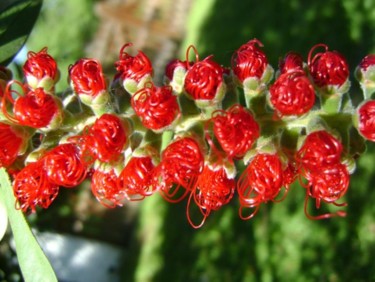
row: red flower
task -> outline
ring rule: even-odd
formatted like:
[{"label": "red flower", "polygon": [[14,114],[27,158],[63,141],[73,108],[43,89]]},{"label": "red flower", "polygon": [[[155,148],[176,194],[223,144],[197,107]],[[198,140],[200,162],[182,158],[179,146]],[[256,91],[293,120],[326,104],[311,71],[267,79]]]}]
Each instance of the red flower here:
[{"label": "red flower", "polygon": [[87,170],[87,166],[81,161],[79,148],[75,144],[69,143],[59,145],[47,153],[42,159],[44,163],[44,167],[47,175],[50,182],[60,186],[69,187],[73,187],[78,185],[86,178]]},{"label": "red flower", "polygon": [[186,92],[189,96],[195,100],[220,100],[224,97],[219,97],[221,88],[223,84],[223,68],[218,64],[211,59],[211,57],[206,57],[203,61],[199,61],[193,64],[188,70],[185,77],[184,88]]},{"label": "red flower", "polygon": [[124,151],[127,140],[127,134],[128,128],[124,121],[117,116],[113,114],[103,114],[100,118],[96,119],[95,123],[90,127],[87,134],[84,138],[83,150],[89,150],[89,152],[94,158],[99,160],[103,162],[107,162],[116,161]]},{"label": "red flower", "polygon": [[141,79],[148,75],[152,76],[153,70],[151,62],[147,56],[143,52],[139,51],[137,55],[133,57],[124,51],[127,48],[133,44],[128,43],[123,46],[120,51],[119,60],[115,64],[116,69],[118,73],[116,75],[115,79],[120,77],[122,80],[131,79],[136,81],[137,83],[141,81]]},{"label": "red flower", "polygon": [[49,181],[46,172],[43,168],[43,163],[39,161],[31,163],[26,166],[17,174],[13,184],[15,197],[16,197],[20,205],[21,210],[24,212],[31,210],[31,212],[35,212],[37,206],[44,208],[48,208],[58,194],[59,186],[50,182]]},{"label": "red flower", "polygon": [[[44,91],[43,88],[37,88],[37,89],[28,91],[25,96],[21,96],[14,101],[9,90],[3,98],[2,109],[4,115],[7,119],[20,125],[27,126],[34,128],[42,128],[50,126],[54,126],[61,121],[62,117],[62,112],[58,103],[59,102],[56,98],[49,94]],[[6,103],[5,102],[8,98],[13,104],[13,110],[14,116],[10,115],[7,111]]]},{"label": "red flower", "polygon": [[136,113],[140,118],[144,126],[149,129],[156,130],[160,130],[171,125],[180,115],[180,109],[177,101],[177,97],[172,93],[172,88],[168,86],[158,87],[152,85],[148,85],[135,93],[132,97],[131,102],[132,106]]},{"label": "red flower", "polygon": [[[172,143],[168,145],[166,149],[162,152],[161,161],[154,171],[153,185],[155,185],[156,189],[161,191],[162,196],[167,200],[172,202],[176,202],[183,199],[192,188],[199,175],[203,170],[204,160],[200,147],[194,139],[190,137],[182,137],[184,138],[179,138]],[[179,187],[185,189],[181,197],[176,200],[174,197],[179,190]]]},{"label": "red flower", "polygon": [[375,64],[375,54],[370,54],[366,56],[360,61],[359,68],[363,71],[367,71],[368,68],[374,66]]},{"label": "red flower", "polygon": [[[175,71],[176,70],[180,68],[185,70],[193,64],[191,63],[187,63],[186,61],[183,61],[176,59],[171,61],[166,65],[165,72],[165,76],[170,80],[168,81],[172,81],[174,77]],[[188,67],[187,65],[188,64]]]},{"label": "red flower", "polygon": [[343,150],[343,146],[339,140],[324,130],[320,130],[311,133],[307,136],[302,147],[298,151],[296,155],[296,160],[300,167],[299,169],[303,172],[306,170],[314,170],[319,171],[322,167],[336,163],[340,162],[341,154]]},{"label": "red flower", "polygon": [[118,178],[118,183],[119,189],[124,191],[126,195],[129,200],[140,200],[147,196],[153,195],[154,189],[151,184],[154,166],[151,157],[147,156],[142,157],[132,157],[120,174]]},{"label": "red flower", "polygon": [[[200,174],[191,194],[188,204],[187,211],[188,220],[194,228],[198,228],[202,226],[205,220],[211,211],[215,211],[219,209],[224,205],[228,204],[233,197],[235,188],[235,179],[229,178],[224,168],[223,167],[211,168],[207,165],[205,165],[202,173]],[[189,208],[191,197],[193,197],[195,202],[199,208],[202,213],[204,217],[202,221],[199,225],[195,225],[190,219]]]},{"label": "red flower", "polygon": [[304,72],[300,70],[294,71],[289,70],[289,71],[280,75],[275,82],[270,88],[270,100],[273,106],[277,111],[281,115],[296,115],[300,116],[308,112],[313,106],[315,102],[315,92],[313,86]]},{"label": "red flower", "polygon": [[359,106],[357,110],[358,122],[358,129],[361,135],[368,140],[375,142],[375,100],[369,100],[365,101]]},{"label": "red flower", "polygon": [[250,219],[255,215],[259,208],[260,204],[275,200],[281,189],[284,182],[283,177],[283,170],[281,161],[277,154],[258,153],[252,160],[240,177],[237,184],[237,190],[239,195],[241,207],[255,208],[255,211],[250,216],[244,217],[241,212],[239,216],[243,219]]},{"label": "red flower", "polygon": [[[328,51],[328,46],[324,44],[316,44],[310,51],[308,57],[308,64],[309,70],[314,82],[318,87],[335,86],[339,87],[343,85],[348,79],[349,75],[349,68],[346,60],[343,55],[335,51]],[[319,47],[323,47],[326,51],[315,54],[313,58],[312,56],[313,52]]]},{"label": "red flower", "polygon": [[303,71],[303,59],[301,55],[297,53],[293,52],[289,52],[284,58],[284,59],[279,62],[279,67],[281,74],[291,72],[299,71]]},{"label": "red flower", "polygon": [[261,79],[265,71],[268,64],[268,61],[263,51],[258,48],[264,46],[258,39],[253,39],[243,45],[233,54],[231,63],[233,72],[240,81],[244,82],[245,79],[253,77]]},{"label": "red flower", "polygon": [[118,187],[117,183],[118,181],[118,177],[114,169],[106,170],[99,169],[95,169],[92,176],[91,187],[92,192],[96,198],[100,203],[106,207],[111,208],[118,206],[122,206],[122,202],[125,196],[124,191]]},{"label": "red flower", "polygon": [[106,91],[107,87],[105,79],[103,73],[101,64],[97,60],[91,59],[80,59],[73,65],[69,67],[69,75],[71,82],[73,88],[76,93],[80,95],[86,95],[91,97],[95,97],[102,92]]},{"label": "red flower", "polygon": [[45,87],[46,91],[50,90],[54,83],[58,78],[58,71],[56,62],[52,56],[47,53],[47,46],[40,51],[36,53],[32,51],[28,52],[27,59],[23,67],[23,72],[29,85],[34,89],[40,87]]},{"label": "red flower", "polygon": [[18,129],[11,125],[0,122],[0,167],[9,167],[15,160],[19,154],[21,154],[28,140],[28,138],[25,134],[21,133],[20,129]]},{"label": "red flower", "polygon": [[249,150],[260,135],[260,131],[259,126],[253,117],[251,113],[241,106],[237,104],[225,111],[220,110],[213,112],[212,119],[214,126],[214,133],[222,148],[230,158],[241,158]]}]

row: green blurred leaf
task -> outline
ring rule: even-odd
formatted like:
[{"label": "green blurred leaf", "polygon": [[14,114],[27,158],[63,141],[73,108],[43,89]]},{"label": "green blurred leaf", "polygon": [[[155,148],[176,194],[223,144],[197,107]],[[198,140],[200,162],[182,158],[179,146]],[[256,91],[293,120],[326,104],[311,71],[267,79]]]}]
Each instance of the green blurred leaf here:
[{"label": "green blurred leaf", "polygon": [[1,241],[7,229],[8,221],[7,213],[5,205],[1,199],[0,201],[0,241]]},{"label": "green blurred leaf", "polygon": [[30,33],[39,14],[43,1],[41,0],[1,0],[0,9],[0,65],[6,65],[10,63],[25,43]]},{"label": "green blurred leaf", "polygon": [[4,201],[9,218],[9,222],[12,229],[16,247],[18,260],[23,276],[24,280],[29,282],[33,281],[38,282],[50,282],[57,281],[55,274],[47,258],[41,249],[29,227],[22,212],[14,207],[16,200],[14,196],[12,187],[7,174],[4,168],[0,168],[0,183],[1,187],[0,194],[0,201]]}]

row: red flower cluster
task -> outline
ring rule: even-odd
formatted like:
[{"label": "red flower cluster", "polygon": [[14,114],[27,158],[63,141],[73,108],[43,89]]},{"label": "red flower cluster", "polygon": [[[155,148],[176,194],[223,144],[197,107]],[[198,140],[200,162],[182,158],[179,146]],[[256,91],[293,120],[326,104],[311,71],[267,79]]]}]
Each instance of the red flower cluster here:
[{"label": "red flower cluster", "polygon": [[[140,50],[134,57],[124,51],[132,44],[124,44],[114,68],[117,72],[110,87],[103,73],[101,64],[95,59],[80,59],[68,69],[72,92],[63,99],[54,92],[58,72],[55,60],[43,48],[39,53],[30,52],[24,67],[25,83],[13,80],[5,68],[0,68],[0,91],[1,103],[0,128],[0,166],[12,172],[14,193],[22,210],[35,212],[38,207],[48,208],[58,194],[60,187],[70,189],[91,178],[91,191],[99,202],[109,208],[123,205],[126,200],[137,201],[158,193],[169,202],[176,203],[186,199],[187,219],[194,228],[201,227],[210,214],[238,197],[240,219],[250,219],[260,210],[260,206],[269,202],[279,202],[292,192],[292,185],[297,178],[306,192],[305,209],[307,217],[317,219],[345,215],[344,210],[312,216],[308,210],[308,202],[311,197],[319,209],[322,203],[344,206],[338,203],[347,192],[354,161],[359,151],[352,147],[362,137],[348,134],[341,129],[356,129],[366,140],[375,141],[375,104],[370,95],[375,92],[374,55],[367,55],[357,67],[357,76],[364,91],[364,100],[356,109],[349,100],[341,107],[344,92],[348,89],[349,68],[343,55],[323,44],[316,45],[310,50],[306,63],[302,56],[294,52],[289,53],[280,61],[276,77],[259,40],[254,39],[241,46],[234,52],[229,67],[222,66],[214,61],[211,55],[201,61],[194,46],[188,48],[185,61],[176,59],[170,62],[165,69],[165,84],[158,87],[152,80],[153,69],[150,59]],[[189,53],[193,49],[196,61],[189,61]],[[342,122],[338,131],[332,127]],[[317,48],[324,48],[323,52],[316,53]],[[336,102],[339,107],[329,107]]]}]

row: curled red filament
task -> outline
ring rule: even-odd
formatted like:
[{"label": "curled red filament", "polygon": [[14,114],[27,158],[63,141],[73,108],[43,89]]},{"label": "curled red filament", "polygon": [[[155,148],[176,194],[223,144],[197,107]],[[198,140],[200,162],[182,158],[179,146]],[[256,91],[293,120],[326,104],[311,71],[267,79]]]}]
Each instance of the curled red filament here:
[{"label": "curled red filament", "polygon": [[131,102],[132,106],[136,113],[140,118],[144,126],[149,129],[155,130],[159,130],[164,128],[170,125],[178,118],[180,114],[180,110],[179,105],[177,101],[177,97],[173,95],[172,88],[168,86],[158,87],[151,84],[141,89],[135,93],[132,97]]},{"label": "curled red filament", "polygon": [[210,56],[204,59],[204,60],[196,62],[190,67],[189,67],[185,77],[184,87],[186,92],[192,99],[197,100],[212,100],[216,97],[217,93],[223,82],[223,68],[217,63],[212,60]]},{"label": "curled red filament", "polygon": [[126,165],[120,174],[118,178],[118,183],[119,189],[124,191],[125,194],[129,200],[142,200],[144,197],[152,195],[154,191],[154,187],[153,187],[151,182],[153,173],[154,165],[152,161],[151,157],[146,156],[144,157],[132,157]]},{"label": "curled red filament", "polygon": [[[313,46],[309,52],[308,59],[308,67],[311,75],[315,84],[319,87],[323,87],[332,85],[339,86],[343,85],[347,80],[349,76],[349,69],[348,64],[344,56],[336,51],[328,51],[328,46],[324,44],[318,44]],[[324,52],[319,52],[312,56],[315,50],[320,47],[324,48]]]},{"label": "curled red filament", "polygon": [[289,52],[279,63],[279,67],[281,74],[291,72],[299,71],[303,71],[303,59],[301,55],[297,53],[293,52]]},{"label": "curled red filament", "polygon": [[[283,176],[283,168],[279,156],[276,154],[258,153],[252,160],[239,178],[237,185],[237,189],[240,201],[241,208],[240,211],[240,217],[243,219],[249,219],[253,217],[259,209],[259,204],[266,203],[269,201],[274,201],[278,195],[284,183]],[[246,217],[242,215],[242,208],[255,208],[253,213]]]},{"label": "curled red filament", "polygon": [[270,88],[270,100],[273,106],[280,115],[284,116],[295,115],[299,116],[304,114],[310,111],[313,106],[315,102],[315,92],[314,88],[304,71],[298,70],[296,71],[291,71],[281,74]]},{"label": "curled red filament", "polygon": [[298,165],[302,172],[306,170],[320,170],[323,166],[331,164],[338,163],[340,160],[343,149],[341,142],[331,134],[324,130],[320,130],[311,133],[307,136],[302,146],[298,151],[296,155],[296,160]]},{"label": "curled red filament", "polygon": [[94,158],[99,160],[103,162],[108,162],[117,160],[124,150],[127,142],[127,127],[124,121],[120,119],[117,115],[111,114],[104,114],[96,120],[94,124],[90,127],[83,140],[84,140],[83,150],[89,150],[89,152]]},{"label": "curled red filament", "polygon": [[256,78],[261,79],[266,68],[268,64],[267,58],[265,54],[259,47],[263,47],[263,45],[258,39],[253,39],[248,42],[240,47],[233,55],[231,61],[232,69],[237,78],[242,82],[247,78],[251,78],[252,77]]},{"label": "curled red filament", "polygon": [[[166,149],[162,152],[161,161],[154,171],[153,182],[157,190],[159,190],[165,199],[171,202],[176,202],[182,200],[193,187],[197,178],[203,171],[204,159],[199,145],[192,137],[184,137],[183,138],[179,138],[172,143],[168,145]],[[176,198],[180,189],[183,189],[181,197]]]},{"label": "curled red filament", "polygon": [[26,166],[17,174],[13,184],[15,197],[18,199],[20,209],[24,212],[30,211],[35,213],[37,205],[43,208],[48,208],[58,194],[59,186],[50,182],[48,179],[46,172],[43,168],[43,163],[39,161],[31,163]]},{"label": "curled red filament", "polygon": [[107,87],[102,68],[101,64],[97,60],[93,59],[88,59],[84,58],[79,60],[73,65],[69,67],[69,76],[75,92],[80,95],[82,94],[94,97],[100,93],[106,90]]},{"label": "curled red filament", "polygon": [[[187,211],[187,217],[190,224],[195,228],[201,227],[211,211],[215,211],[219,209],[224,205],[228,204],[233,197],[235,188],[235,180],[228,177],[226,172],[223,167],[211,168],[206,164],[202,173],[198,177],[198,179],[192,191],[188,202]],[[191,220],[189,208],[191,203],[191,198],[194,197],[194,202],[199,208],[203,216],[203,219],[199,225],[195,225]]]},{"label": "curled red filament", "polygon": [[44,163],[44,167],[47,175],[50,182],[60,186],[69,187],[74,187],[78,185],[86,178],[87,170],[88,169],[85,163],[81,161],[80,155],[81,155],[80,151],[77,145],[70,143],[65,143],[57,146],[46,154],[42,159]]},{"label": "curled red filament", "polygon": [[125,194],[123,190],[119,188],[117,184],[118,178],[117,174],[115,173],[114,169],[107,170],[95,169],[92,175],[91,184],[91,188],[92,192],[98,201],[104,206],[110,208],[114,208],[117,206],[122,206],[122,202],[125,197]]},{"label": "curled red filament", "polygon": [[20,136],[14,128],[14,127],[6,123],[0,122],[0,167],[9,167],[16,159],[25,143],[27,139]]},{"label": "curled red filament", "polygon": [[359,120],[358,129],[362,136],[368,140],[375,142],[375,100],[367,100],[360,105],[357,110],[358,120]]},{"label": "curled red filament", "polygon": [[370,54],[366,56],[360,61],[359,68],[363,71],[365,71],[370,67],[375,65],[375,54]]},{"label": "curled red filament", "polygon": [[214,125],[214,133],[222,148],[226,153],[229,158],[241,158],[253,145],[260,135],[260,129],[258,124],[250,112],[240,105],[238,103],[225,111],[219,110],[214,112],[211,119]]},{"label": "curled red filament", "polygon": [[153,75],[153,70],[151,62],[147,56],[143,52],[139,51],[136,56],[131,56],[124,50],[133,44],[129,43],[123,46],[120,51],[119,58],[115,65],[117,72],[115,79],[120,78],[123,80],[132,79],[138,82],[147,75]]},{"label": "curled red filament", "polygon": [[28,52],[27,59],[23,67],[23,72],[26,78],[31,76],[36,78],[36,79],[40,80],[47,77],[51,78],[54,80],[56,79],[58,72],[57,68],[57,64],[54,58],[47,53],[48,49],[47,50],[47,46],[38,52],[31,52],[33,51]]}]

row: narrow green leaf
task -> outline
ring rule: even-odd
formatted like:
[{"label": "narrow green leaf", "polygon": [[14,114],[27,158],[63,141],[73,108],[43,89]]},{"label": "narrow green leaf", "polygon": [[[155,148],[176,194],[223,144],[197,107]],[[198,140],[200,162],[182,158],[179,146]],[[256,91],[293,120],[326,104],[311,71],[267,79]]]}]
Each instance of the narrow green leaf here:
[{"label": "narrow green leaf", "polygon": [[22,212],[14,207],[16,200],[14,196],[12,187],[7,173],[4,168],[0,168],[0,183],[1,187],[0,192],[0,198],[5,204],[7,211],[11,228],[12,229],[15,242],[18,260],[24,280],[27,282],[51,282],[58,281],[52,268],[47,258],[41,249],[29,227]]},{"label": "narrow green leaf", "polygon": [[0,65],[6,65],[10,63],[25,43],[30,33],[39,14],[43,0],[7,0],[0,4]]},{"label": "narrow green leaf", "polygon": [[0,196],[0,241],[1,241],[7,229],[8,221],[8,219],[5,205],[3,201],[1,199],[1,194]]}]

